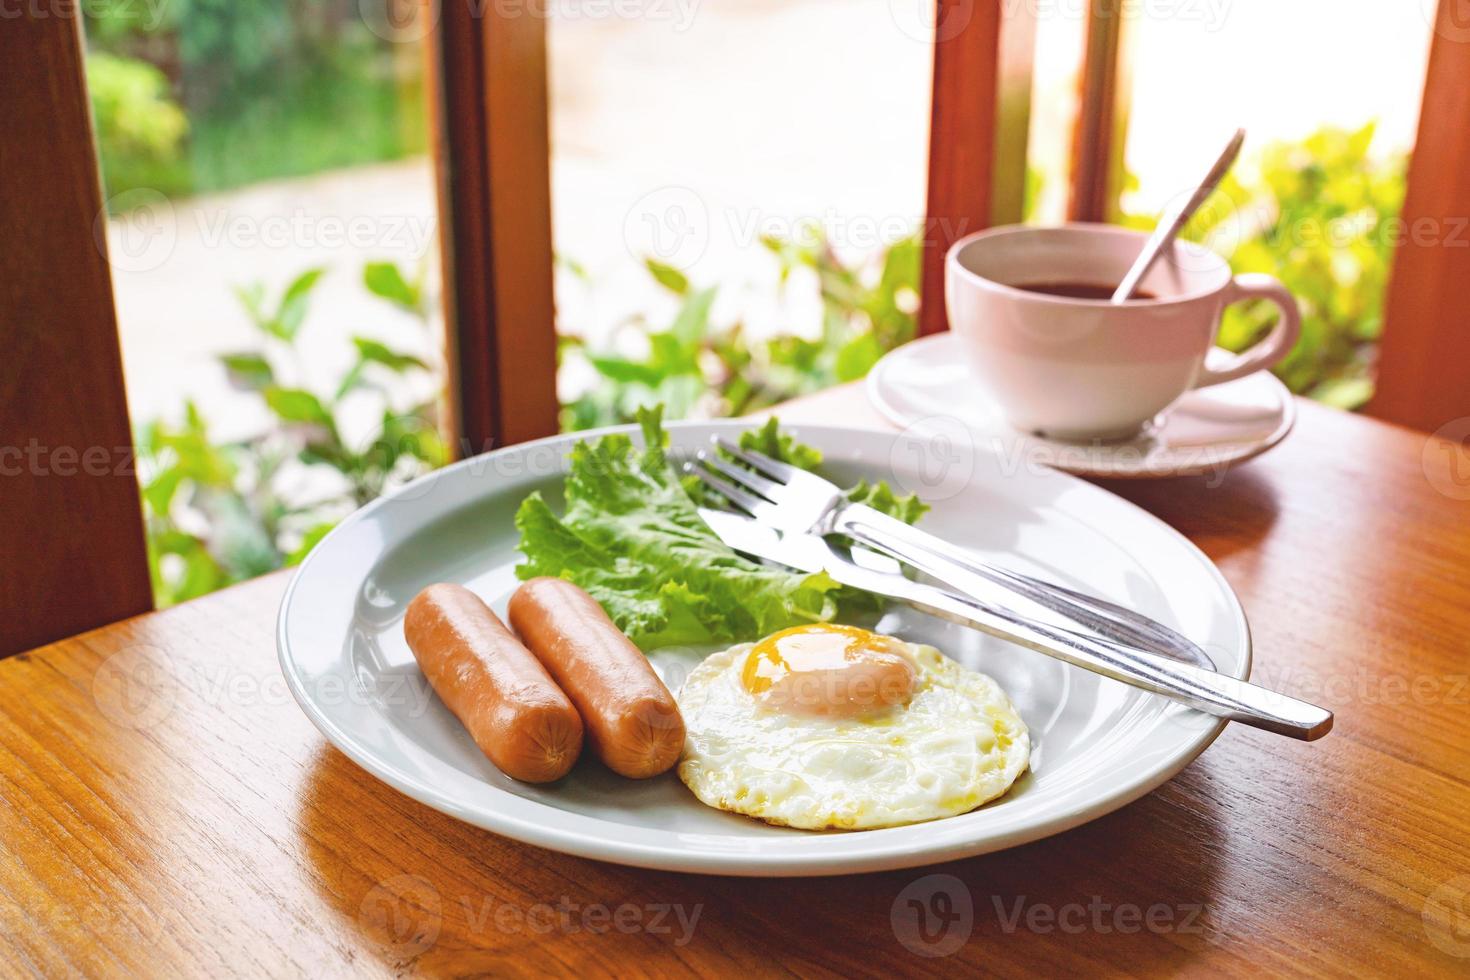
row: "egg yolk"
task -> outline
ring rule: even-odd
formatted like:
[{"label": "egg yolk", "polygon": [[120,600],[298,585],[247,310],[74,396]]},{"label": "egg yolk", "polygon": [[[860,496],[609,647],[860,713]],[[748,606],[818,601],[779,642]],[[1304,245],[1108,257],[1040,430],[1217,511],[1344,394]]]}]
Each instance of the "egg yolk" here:
[{"label": "egg yolk", "polygon": [[742,685],[766,707],[794,714],[828,717],[852,717],[909,703],[917,679],[913,662],[888,638],[860,628],[831,624],[816,624],[792,628],[774,634],[754,645],[742,669]]}]

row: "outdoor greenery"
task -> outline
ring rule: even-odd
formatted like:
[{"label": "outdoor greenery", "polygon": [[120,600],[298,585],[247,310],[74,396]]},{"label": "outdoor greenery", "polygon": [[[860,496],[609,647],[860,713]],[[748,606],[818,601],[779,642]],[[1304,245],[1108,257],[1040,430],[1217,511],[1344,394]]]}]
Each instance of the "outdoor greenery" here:
[{"label": "outdoor greenery", "polygon": [[[142,491],[155,596],[163,606],[298,562],[338,520],[391,486],[444,463],[448,454],[438,430],[435,396],[403,407],[393,400],[407,386],[436,391],[437,366],[419,355],[395,350],[369,336],[352,336],[355,358],[330,393],[312,392],[301,385],[302,362],[297,343],[323,270],[310,269],[297,276],[276,298],[257,283],[237,290],[242,308],[257,331],[258,345],[219,358],[233,386],[255,398],[270,421],[257,434],[237,442],[217,442],[194,404],[187,404],[181,424],[154,421],[143,428],[137,442],[145,468]],[[412,278],[391,262],[373,262],[363,268],[363,285],[374,295],[417,318],[427,332],[429,304],[423,265]],[[344,417],[377,417],[366,438],[347,438]]]},{"label": "outdoor greenery", "polygon": [[670,324],[654,326],[640,318],[627,326],[643,339],[646,351],[633,357],[609,348],[592,349],[573,335],[564,335],[562,358],[584,357],[599,374],[601,383],[564,407],[563,428],[582,429],[634,420],[637,409],[663,403],[667,418],[740,415],[822,388],[863,377],[884,353],[915,336],[921,252],[918,238],[901,240],[867,262],[845,264],[824,238],[802,243],[763,237],[763,245],[779,264],[782,289],[798,268],[813,272],[821,297],[822,321],[814,338],[796,329],[763,339],[752,339],[740,321],[716,325],[710,314],[720,286],[694,286],[681,271],[650,259],[644,264],[651,275],[682,302]]},{"label": "outdoor greenery", "polygon": [[98,0],[84,5],[88,43],[87,68],[108,197],[133,188],[148,188],[170,196],[224,189],[270,178],[314,173],[343,166],[394,159],[423,152],[425,141],[421,60],[414,45],[390,43],[369,30],[356,4],[321,5],[308,0],[179,0],[155,5],[129,0]]}]

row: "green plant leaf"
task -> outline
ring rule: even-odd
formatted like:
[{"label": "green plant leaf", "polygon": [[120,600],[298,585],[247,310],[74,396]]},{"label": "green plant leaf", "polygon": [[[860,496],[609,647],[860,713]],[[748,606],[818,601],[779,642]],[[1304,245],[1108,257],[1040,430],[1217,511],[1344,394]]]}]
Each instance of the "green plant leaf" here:
[{"label": "green plant leaf", "polygon": [[340,381],[334,395],[335,400],[340,400],[348,393],[363,384],[362,377],[366,361],[360,356],[344,375]]},{"label": "green plant leaf", "polygon": [[351,453],[334,440],[314,440],[303,447],[299,454],[301,461],[308,464],[322,464],[330,466],[337,470],[350,480],[361,467],[357,456]]},{"label": "green plant leaf", "polygon": [[208,495],[201,504],[209,522],[208,547],[211,555],[230,575],[232,580],[242,580],[255,577],[281,567],[282,557],[260,515],[245,498],[235,493],[214,493]]},{"label": "green plant leaf", "polygon": [[428,370],[428,364],[417,356],[394,351],[378,341],[356,335],[352,340],[362,360],[366,362],[379,364],[396,372],[401,372],[413,368]]},{"label": "green plant leaf", "polygon": [[[212,592],[229,584],[231,580],[226,572],[215,560],[202,540],[177,532],[161,532],[153,537],[154,548],[150,548],[151,569],[157,604],[162,608]],[[182,568],[174,573],[167,573],[161,558],[167,555],[177,556]]]},{"label": "green plant leaf", "polygon": [[413,313],[421,313],[422,296],[421,291],[417,284],[411,283],[404,277],[397,264],[389,261],[380,261],[366,263],[363,270],[363,281],[368,290],[375,295]]},{"label": "green plant leaf", "polygon": [[283,559],[286,567],[293,567],[300,564],[315,546],[336,526],[335,522],[324,522],[315,525],[306,531],[300,544]]},{"label": "green plant leaf", "polygon": [[591,275],[589,271],[583,264],[576,260],[558,253],[554,253],[553,260],[555,265],[565,269],[577,279],[586,282],[591,280]]},{"label": "green plant leaf", "polygon": [[668,332],[674,336],[684,348],[689,349],[698,347],[708,334],[710,310],[717,292],[717,287],[709,287],[689,294],[676,317]]},{"label": "green plant leaf", "polygon": [[658,409],[639,413],[645,445],[636,448],[628,435],[617,434],[574,445],[564,489],[565,512],[558,516],[537,491],[523,500],[515,517],[525,561],[515,569],[521,579],[544,575],[567,578],[588,590],[629,638],[645,650],[669,645],[727,641],[763,635],[784,627],[828,619],[837,611],[831,596],[837,585],[823,573],[805,575],[756,564],[730,551],[705,525],[667,458]]},{"label": "green plant leaf", "polygon": [[286,287],[274,318],[274,326],[271,332],[287,342],[294,340],[304,320],[308,308],[310,295],[324,273],[326,269],[318,267],[307,270],[300,274]]},{"label": "green plant leaf", "polygon": [[1315,400],[1344,410],[1355,410],[1361,407],[1371,399],[1374,389],[1372,380],[1365,377],[1334,378],[1323,382],[1308,390],[1308,396]]},{"label": "green plant leaf", "polygon": [[688,293],[690,286],[687,276],[681,271],[674,267],[650,258],[645,258],[645,264],[646,268],[658,283],[678,295],[684,295]]},{"label": "green plant leaf", "polygon": [[159,516],[167,516],[174,497],[185,476],[184,471],[174,465],[161,471],[142,488],[142,496],[150,511]]},{"label": "green plant leaf", "polygon": [[650,364],[657,368],[661,379],[674,375],[698,374],[698,357],[701,348],[698,343],[687,343],[682,340],[671,330],[649,335],[651,351]]},{"label": "green plant leaf", "polygon": [[332,416],[315,395],[302,389],[287,388],[271,386],[264,389],[263,393],[268,406],[282,421],[322,426],[335,432],[335,424]]},{"label": "green plant leaf", "polygon": [[258,329],[269,332],[267,325],[269,318],[263,311],[265,288],[263,283],[257,281],[248,284],[232,286],[232,290],[251,321]]},{"label": "green plant leaf", "polygon": [[652,387],[658,385],[664,377],[663,372],[651,365],[616,356],[588,355],[587,359],[600,374],[617,384],[643,384]]},{"label": "green plant leaf", "polygon": [[838,381],[845,382],[854,380],[864,377],[883,355],[885,351],[871,331],[854,337],[841,347],[837,353],[834,370]]},{"label": "green plant leaf", "polygon": [[426,464],[430,468],[436,468],[447,462],[448,450],[442,436],[425,414],[425,408],[408,415],[385,414],[380,438],[391,442],[395,450],[395,459],[408,455]]},{"label": "green plant leaf", "polygon": [[221,355],[219,359],[226,370],[230,383],[235,387],[242,390],[258,391],[274,383],[274,372],[269,362],[260,353],[245,352]]}]

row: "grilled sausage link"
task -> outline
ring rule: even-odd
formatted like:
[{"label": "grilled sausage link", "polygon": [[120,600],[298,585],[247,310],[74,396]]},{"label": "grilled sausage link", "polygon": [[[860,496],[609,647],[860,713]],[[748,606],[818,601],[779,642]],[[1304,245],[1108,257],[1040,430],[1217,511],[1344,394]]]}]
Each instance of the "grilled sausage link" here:
[{"label": "grilled sausage link", "polygon": [[579,587],[562,579],[543,577],[526,581],[513,595],[509,604],[510,623],[580,711],[592,751],[613,771],[629,778],[648,778],[667,771],[680,759],[686,731],[676,702],[643,653],[613,624],[596,600]]},{"label": "grilled sausage link", "polygon": [[457,584],[430,584],[411,601],[405,617],[404,628],[409,647],[437,694],[469,732],[480,749],[504,774],[532,784],[557,780],[568,772],[579,756],[584,727],[576,709],[542,665],[478,596]]}]

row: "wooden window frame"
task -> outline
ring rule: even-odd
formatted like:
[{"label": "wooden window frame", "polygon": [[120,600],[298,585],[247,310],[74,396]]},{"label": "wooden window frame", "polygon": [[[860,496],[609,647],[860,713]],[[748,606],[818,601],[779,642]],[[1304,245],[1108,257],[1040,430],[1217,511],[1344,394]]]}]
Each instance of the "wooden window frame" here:
[{"label": "wooden window frame", "polygon": [[[1394,261],[1386,298],[1375,394],[1367,408],[1370,415],[1430,432],[1457,422],[1470,431],[1470,292],[1465,287],[1470,280],[1470,75],[1470,27],[1453,19],[1457,0],[1441,0],[1432,36],[1418,131],[1411,157]],[[1456,430],[1451,436],[1463,442],[1467,431]]]},{"label": "wooden window frame", "polygon": [[152,608],[152,595],[107,251],[105,206],[97,168],[78,19],[29,5],[0,29],[0,200],[0,314],[5,352],[0,358],[0,599],[0,656],[12,654]]},{"label": "wooden window frame", "polygon": [[1085,26],[1083,61],[1079,77],[1078,110],[1073,133],[1067,216],[1073,222],[1114,222],[1120,215],[1120,196],[1126,171],[1125,156],[1131,86],[1127,48],[1132,33],[1128,28],[1130,5],[1124,0],[1091,0]]},{"label": "wooden window frame", "polygon": [[[22,96],[0,99],[0,127],[12,136],[0,144],[0,323],[5,323],[8,355],[0,361],[0,587],[8,617],[0,636],[2,657],[151,609],[153,600],[105,235],[106,221],[86,81],[80,12],[27,7],[0,32],[0,90]],[[461,454],[553,434],[557,429],[545,20],[527,9],[514,16],[499,16],[494,5],[426,4],[425,13],[437,18],[430,45],[429,87],[443,259],[450,437]],[[105,474],[78,469],[100,453],[109,456]]]},{"label": "wooden window frame", "polygon": [[431,106],[443,276],[451,440],[461,456],[557,433],[559,410],[555,383],[557,348],[554,316],[546,20],[527,5],[510,14],[498,13],[497,4],[429,3],[438,18],[432,37]]},{"label": "wooden window frame", "polygon": [[944,263],[949,247],[959,238],[995,225],[1020,222],[1023,211],[1035,36],[1035,15],[1030,4],[1009,4],[996,0],[936,0],[935,33],[926,215],[924,224],[919,335],[931,335],[948,329],[944,292]]}]

